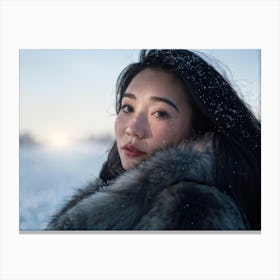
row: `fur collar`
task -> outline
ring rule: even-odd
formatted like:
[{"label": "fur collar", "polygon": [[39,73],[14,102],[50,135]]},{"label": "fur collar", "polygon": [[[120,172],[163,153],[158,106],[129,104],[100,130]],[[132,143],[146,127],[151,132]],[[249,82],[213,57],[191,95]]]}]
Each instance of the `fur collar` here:
[{"label": "fur collar", "polygon": [[78,192],[53,218],[46,229],[50,230],[56,229],[89,230],[136,230],[188,230],[245,229],[240,212],[231,198],[227,195],[220,192],[214,185],[214,177],[213,138],[209,134],[197,140],[193,140],[159,152],[133,169],[126,172],[107,187],[103,187],[103,183],[99,178],[85,189]]}]

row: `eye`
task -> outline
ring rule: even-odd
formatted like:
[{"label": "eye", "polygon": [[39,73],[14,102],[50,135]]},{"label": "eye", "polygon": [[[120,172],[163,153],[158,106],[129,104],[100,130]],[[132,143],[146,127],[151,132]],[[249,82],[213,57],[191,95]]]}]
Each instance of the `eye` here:
[{"label": "eye", "polygon": [[131,105],[125,104],[121,106],[121,111],[125,113],[132,113],[133,111],[133,107]]},{"label": "eye", "polygon": [[167,119],[169,116],[170,115],[166,112],[162,111],[158,111],[154,113],[155,117],[161,119]]}]

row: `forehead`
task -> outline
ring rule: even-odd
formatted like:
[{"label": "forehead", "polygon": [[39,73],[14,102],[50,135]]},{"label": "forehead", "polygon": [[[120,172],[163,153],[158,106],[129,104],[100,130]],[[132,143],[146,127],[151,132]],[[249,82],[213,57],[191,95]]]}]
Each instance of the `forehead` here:
[{"label": "forehead", "polygon": [[173,73],[158,69],[152,69],[148,68],[148,69],[143,70],[136,75],[132,80],[128,86],[126,92],[137,94],[141,94],[146,93],[162,95],[172,97],[185,97],[186,93],[182,81],[177,77]]}]

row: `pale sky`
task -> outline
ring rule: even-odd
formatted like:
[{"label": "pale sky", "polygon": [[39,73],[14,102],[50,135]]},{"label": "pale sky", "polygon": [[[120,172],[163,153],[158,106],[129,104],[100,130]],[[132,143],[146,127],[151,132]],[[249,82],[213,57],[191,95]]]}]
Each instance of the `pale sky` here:
[{"label": "pale sky", "polygon": [[[115,86],[117,78],[122,69],[129,64],[138,60],[139,50],[35,50],[20,50],[20,133],[29,132],[39,140],[45,140],[51,135],[57,133],[63,133],[72,140],[102,133],[113,133],[115,114],[114,106],[115,98]],[[260,64],[261,55],[260,50],[198,50],[216,59],[212,63],[217,64],[217,60],[221,62],[221,66],[227,73],[228,77],[239,90],[257,115],[260,116]]]}]

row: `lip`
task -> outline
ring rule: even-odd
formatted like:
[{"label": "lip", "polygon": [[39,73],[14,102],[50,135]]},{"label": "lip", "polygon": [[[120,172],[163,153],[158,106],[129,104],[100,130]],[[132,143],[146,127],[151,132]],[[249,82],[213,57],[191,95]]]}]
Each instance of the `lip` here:
[{"label": "lip", "polygon": [[136,147],[131,144],[127,144],[122,147],[122,150],[123,148],[125,154],[130,157],[136,157],[141,156],[145,154],[146,154],[146,153],[140,150]]}]

